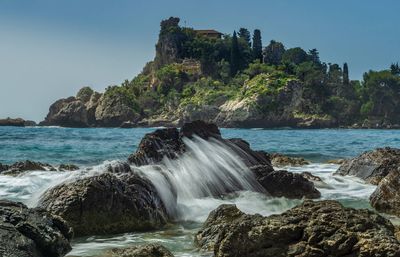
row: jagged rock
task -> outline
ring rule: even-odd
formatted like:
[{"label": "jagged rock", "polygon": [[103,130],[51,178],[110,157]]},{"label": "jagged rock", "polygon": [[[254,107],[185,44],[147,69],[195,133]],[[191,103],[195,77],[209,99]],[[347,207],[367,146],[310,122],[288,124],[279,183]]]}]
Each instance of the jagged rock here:
[{"label": "jagged rock", "polygon": [[165,207],[151,182],[134,174],[124,174],[118,176],[108,173],[97,176],[84,178],[71,183],[62,184],[47,191],[41,198],[39,205],[52,213],[60,216],[66,220],[74,229],[75,234],[78,236],[100,234],[107,234],[149,230],[159,228],[167,222],[168,218]]},{"label": "jagged rock", "polygon": [[270,166],[271,170],[272,168],[271,162],[268,156],[262,151],[255,151],[250,148],[250,144],[246,141],[242,139],[238,138],[231,138],[233,139],[223,140],[223,142],[235,152],[248,167],[251,167],[259,165]]},{"label": "jagged rock", "polygon": [[163,246],[157,243],[154,243],[150,244],[142,245],[138,246],[134,246],[126,248],[118,248],[112,249],[106,252],[106,254],[102,256],[105,257],[173,257],[172,253],[166,248]]},{"label": "jagged rock", "polygon": [[261,184],[264,189],[272,196],[277,197],[283,197],[295,199],[300,199],[304,197],[310,199],[319,198],[321,195],[319,191],[315,188],[314,184],[300,174],[293,173],[283,170],[279,170],[275,171],[269,166],[260,165],[250,168],[256,176],[257,181]]},{"label": "jagged rock", "polygon": [[179,131],[175,128],[168,128],[166,129],[158,129],[151,133],[146,134],[142,139],[140,143],[136,152],[128,157],[128,161],[133,164],[140,165],[159,162],[165,157],[173,159],[177,157],[182,153],[182,148],[183,144],[179,135]]},{"label": "jagged rock", "polygon": [[400,216],[400,171],[391,171],[388,175],[381,180],[376,189],[370,197],[370,202],[373,207],[378,211],[399,216]]},{"label": "jagged rock", "polygon": [[58,168],[59,171],[72,171],[79,170],[79,167],[77,165],[71,164],[61,164]]},{"label": "jagged rock", "polygon": [[67,225],[65,221],[58,217],[52,215],[41,209],[30,209],[21,203],[18,203],[5,200],[0,200],[0,256],[5,257],[61,257],[68,253],[71,249],[70,243],[72,236],[72,229]]},{"label": "jagged rock", "polygon": [[358,210],[344,207],[336,201],[306,201],[298,206],[282,214],[265,217],[258,215],[247,215],[238,210],[235,205],[222,205],[212,212],[195,237],[195,244],[203,250],[212,250],[215,257],[254,257],[258,256],[271,257],[284,257],[329,256],[333,257],[340,256],[385,256],[396,257],[400,256],[400,244],[394,233],[394,228],[390,221],[372,211],[364,209]]},{"label": "jagged rock", "polygon": [[359,156],[352,159],[346,160],[339,168],[335,174],[340,175],[350,175],[358,177],[363,179],[372,184],[376,185],[388,174],[392,171],[398,171],[400,167],[400,149],[387,147],[383,148],[378,148],[372,151],[365,152]]},{"label": "jagged rock", "polygon": [[290,157],[282,154],[276,153],[271,153],[269,157],[273,166],[299,166],[306,165],[311,164],[303,158],[297,157]]}]

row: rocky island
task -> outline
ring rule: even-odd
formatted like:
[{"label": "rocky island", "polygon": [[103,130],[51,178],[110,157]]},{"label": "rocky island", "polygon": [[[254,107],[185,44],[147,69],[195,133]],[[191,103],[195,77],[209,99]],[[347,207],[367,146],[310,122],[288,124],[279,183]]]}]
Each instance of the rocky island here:
[{"label": "rocky island", "polygon": [[180,18],[172,17],[162,21],[156,49],[155,59],[144,66],[143,71],[131,80],[126,80],[120,85],[109,86],[104,93],[95,92],[89,87],[84,87],[74,96],[58,100],[50,106],[49,113],[41,125],[53,125],[69,127],[114,127],[181,126],[185,123],[199,119],[214,123],[223,127],[254,127],[333,128],[342,127],[365,128],[400,128],[400,114],[396,111],[400,105],[400,97],[398,93],[400,86],[400,69],[398,64],[392,64],[388,70],[366,72],[362,81],[350,80],[348,63],[341,65],[321,62],[317,48],[306,51],[299,47],[287,49],[282,43],[273,40],[264,48],[260,30],[254,30],[253,35],[246,29],[242,28],[232,34],[224,34],[214,30],[199,30],[179,26]]}]

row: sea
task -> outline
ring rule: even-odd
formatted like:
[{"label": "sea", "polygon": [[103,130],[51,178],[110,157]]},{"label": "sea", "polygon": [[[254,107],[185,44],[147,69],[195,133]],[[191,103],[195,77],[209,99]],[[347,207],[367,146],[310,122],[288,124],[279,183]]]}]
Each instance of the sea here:
[{"label": "sea", "polygon": [[[233,152],[216,142],[197,139],[185,140],[188,152],[177,160],[165,160],[158,166],[133,167],[142,175],[151,180],[159,192],[169,212],[176,218],[161,230],[146,232],[74,238],[72,242],[73,250],[66,256],[101,256],[107,249],[157,242],[167,247],[176,256],[212,256],[211,253],[199,252],[193,244],[194,237],[211,211],[220,205],[228,203],[235,204],[244,212],[252,214],[258,213],[266,216],[281,213],[299,204],[302,200],[271,197],[264,194],[253,192],[255,185],[251,178],[242,171],[247,169]],[[0,198],[23,202],[30,207],[36,207],[42,194],[48,189],[61,183],[67,183],[83,177],[95,176],[106,171],[105,166],[109,163],[126,160],[129,155],[135,151],[143,136],[158,128],[135,128],[131,129],[111,128],[13,127],[0,127],[0,164],[11,164],[17,161],[30,160],[54,165],[65,164],[74,164],[80,167],[79,171],[69,172],[29,171],[16,176],[0,175]],[[244,129],[222,128],[221,132],[224,138],[241,138],[249,142],[252,149],[281,153],[289,156],[306,158],[311,164],[295,167],[278,167],[297,173],[307,171],[323,179],[316,186],[322,195],[321,199],[330,199],[337,200],[347,207],[360,208],[371,208],[368,199],[376,187],[354,177],[345,177],[334,175],[339,166],[328,161],[355,157],[364,152],[380,147],[390,146],[400,148],[400,130],[322,129]],[[212,193],[232,178],[239,182],[245,190],[222,197],[214,197]],[[174,207],[170,203],[171,193],[164,182],[167,175],[175,188],[178,199],[178,205]],[[386,216],[395,223],[400,223],[395,217]]]}]

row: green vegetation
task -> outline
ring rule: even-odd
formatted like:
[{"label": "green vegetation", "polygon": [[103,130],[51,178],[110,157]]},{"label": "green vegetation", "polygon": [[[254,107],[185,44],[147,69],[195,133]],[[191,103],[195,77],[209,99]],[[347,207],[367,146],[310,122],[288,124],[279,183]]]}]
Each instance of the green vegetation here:
[{"label": "green vegetation", "polygon": [[[209,105],[219,106],[229,100],[237,100],[248,99],[256,104],[263,113],[281,110],[287,104],[280,94],[288,90],[288,85],[292,82],[301,86],[301,94],[293,114],[294,118],[327,119],[334,119],[341,125],[350,125],[371,117],[379,117],[388,122],[400,123],[398,111],[400,103],[400,69],[398,64],[392,64],[388,70],[366,72],[361,82],[350,80],[348,63],[341,65],[321,62],[317,48],[306,51],[299,47],[286,49],[283,43],[273,40],[263,49],[260,29],[255,29],[252,36],[247,28],[241,28],[231,36],[227,34],[221,37],[211,37],[197,33],[195,29],[179,27],[179,18],[170,18],[161,22],[159,40],[156,46],[156,59],[145,66],[142,73],[130,81],[126,81],[120,86],[108,87],[106,94],[117,95],[145,118],[170,110],[175,110],[188,105],[198,106]],[[84,97],[91,94],[89,87],[78,93]]]}]

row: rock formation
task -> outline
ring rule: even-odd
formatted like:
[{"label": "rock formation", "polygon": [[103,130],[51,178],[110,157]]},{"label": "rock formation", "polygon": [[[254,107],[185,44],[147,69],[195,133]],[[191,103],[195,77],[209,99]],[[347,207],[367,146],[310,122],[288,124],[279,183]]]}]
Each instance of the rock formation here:
[{"label": "rock formation", "polygon": [[44,193],[39,204],[43,208],[54,214],[58,215],[65,219],[72,228],[77,236],[101,234],[108,234],[150,230],[159,228],[167,222],[169,218],[157,192],[151,182],[133,173],[128,173],[115,175],[110,173],[106,173],[98,176],[89,177],[80,179],[74,182],[62,184],[51,189]]},{"label": "rock formation", "polygon": [[71,228],[61,218],[52,215],[41,209],[30,209],[21,203],[18,203],[5,200],[0,200],[0,256],[5,257],[61,257],[68,253],[71,249],[70,241],[73,233]]},{"label": "rock formation", "polygon": [[373,207],[377,210],[384,213],[392,214],[396,215],[400,217],[400,171],[391,171],[388,175],[381,180],[377,188],[370,197],[370,202]]},{"label": "rock formation", "polygon": [[339,168],[335,174],[340,175],[350,175],[358,177],[363,179],[372,184],[376,185],[387,175],[392,171],[398,171],[400,166],[400,149],[386,147],[384,148],[378,148],[372,151],[365,152],[359,156],[345,161]]},{"label": "rock formation", "polygon": [[298,206],[282,214],[265,217],[258,215],[248,215],[243,213],[233,205],[222,205],[211,213],[201,229],[195,237],[195,243],[204,251],[213,251],[215,257],[254,257],[258,256],[273,257],[332,256],[387,256],[396,257],[400,256],[400,244],[394,233],[394,228],[390,221],[369,210],[358,210],[344,207],[336,201],[306,201]]}]

